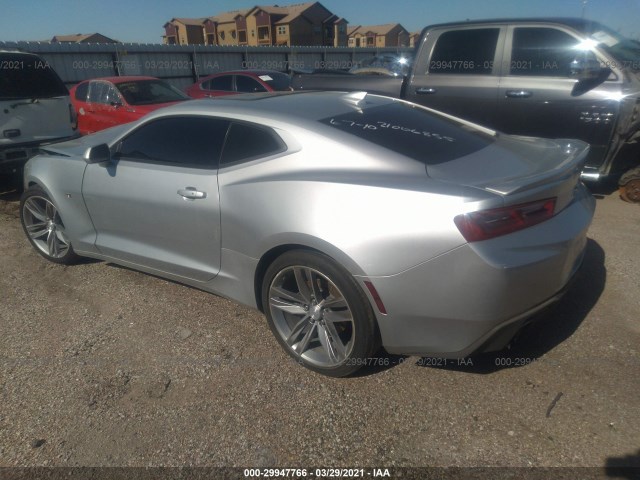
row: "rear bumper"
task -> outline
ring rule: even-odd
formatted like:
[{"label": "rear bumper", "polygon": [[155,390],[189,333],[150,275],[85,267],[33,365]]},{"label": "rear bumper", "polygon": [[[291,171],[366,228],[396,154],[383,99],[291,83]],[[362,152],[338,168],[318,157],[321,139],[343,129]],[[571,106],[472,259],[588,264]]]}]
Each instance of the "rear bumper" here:
[{"label": "rear bumper", "polygon": [[383,345],[389,353],[399,354],[462,358],[475,352],[499,349],[505,346],[526,323],[531,316],[559,299],[582,262],[586,245],[586,235],[595,207],[595,200],[581,184],[574,201],[551,220],[519,232],[483,242],[465,245],[397,275],[370,278],[386,307],[387,316],[376,311]]}]

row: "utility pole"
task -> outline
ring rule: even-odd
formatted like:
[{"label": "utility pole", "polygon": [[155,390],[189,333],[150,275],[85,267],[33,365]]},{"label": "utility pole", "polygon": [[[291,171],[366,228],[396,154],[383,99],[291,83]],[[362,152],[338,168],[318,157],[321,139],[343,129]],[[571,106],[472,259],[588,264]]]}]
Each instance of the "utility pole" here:
[{"label": "utility pole", "polygon": [[582,0],[582,18],[584,19],[586,14],[586,10],[588,2],[588,0]]}]

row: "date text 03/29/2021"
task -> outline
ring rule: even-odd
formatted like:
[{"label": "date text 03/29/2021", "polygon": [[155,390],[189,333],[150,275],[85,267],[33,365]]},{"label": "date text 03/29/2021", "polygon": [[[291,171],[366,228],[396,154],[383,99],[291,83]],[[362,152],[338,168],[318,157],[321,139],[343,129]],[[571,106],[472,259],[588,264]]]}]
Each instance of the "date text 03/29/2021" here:
[{"label": "date text 03/29/2021", "polygon": [[385,468],[372,468],[368,469],[360,468],[317,468],[313,469],[299,468],[248,468],[243,471],[244,478],[298,478],[296,479],[306,478],[391,478],[391,473],[389,469]]}]

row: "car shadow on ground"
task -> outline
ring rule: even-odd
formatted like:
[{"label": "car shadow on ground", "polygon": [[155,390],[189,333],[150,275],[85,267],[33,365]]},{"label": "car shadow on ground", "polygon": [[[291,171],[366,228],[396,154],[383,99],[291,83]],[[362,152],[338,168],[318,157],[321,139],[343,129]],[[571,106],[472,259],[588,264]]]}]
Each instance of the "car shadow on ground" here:
[{"label": "car shadow on ground", "polygon": [[619,189],[618,180],[618,176],[604,179],[596,183],[590,183],[586,184],[589,190],[596,199],[602,199],[608,196],[613,195],[620,196],[617,192]]},{"label": "car shadow on ground", "polygon": [[605,467],[606,475],[609,477],[621,479],[635,480],[640,479],[640,449],[635,453],[633,453],[624,457],[611,457],[607,458]]},{"label": "car shadow on ground", "polygon": [[21,190],[16,185],[12,178],[4,175],[0,175],[0,214],[5,214],[17,218],[19,217],[19,203],[21,194]]},{"label": "car shadow on ground", "polygon": [[531,323],[524,329],[512,343],[509,349],[497,352],[478,354],[464,359],[443,359],[428,357],[420,358],[416,362],[413,358],[387,354],[383,352],[354,375],[359,377],[375,374],[409,361],[420,367],[450,370],[476,374],[489,374],[507,368],[521,367],[530,364],[572,336],[598,301],[604,289],[606,281],[605,254],[598,242],[588,239],[584,260],[569,289],[559,302],[534,316]]}]

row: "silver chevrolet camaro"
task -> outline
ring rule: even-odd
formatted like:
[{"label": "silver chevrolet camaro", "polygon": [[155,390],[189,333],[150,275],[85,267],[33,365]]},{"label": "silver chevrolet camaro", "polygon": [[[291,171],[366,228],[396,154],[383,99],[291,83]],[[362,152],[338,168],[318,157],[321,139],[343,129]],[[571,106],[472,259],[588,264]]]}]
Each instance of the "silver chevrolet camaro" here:
[{"label": "silver chevrolet camaro", "polygon": [[361,93],[313,92],[257,95],[182,103],[153,113],[136,122],[51,147],[27,163],[25,170],[25,192],[21,201],[21,219],[27,237],[38,252],[52,262],[70,264],[80,256],[104,260],[201,288],[261,310],[285,351],[310,369],[332,376],[347,376],[368,362],[382,345],[389,353],[461,358],[476,352],[504,348],[535,312],[556,301],[581,263],[595,202],[578,178],[589,147],[577,140],[547,140],[503,135],[471,123],[403,101]]}]

